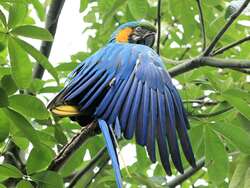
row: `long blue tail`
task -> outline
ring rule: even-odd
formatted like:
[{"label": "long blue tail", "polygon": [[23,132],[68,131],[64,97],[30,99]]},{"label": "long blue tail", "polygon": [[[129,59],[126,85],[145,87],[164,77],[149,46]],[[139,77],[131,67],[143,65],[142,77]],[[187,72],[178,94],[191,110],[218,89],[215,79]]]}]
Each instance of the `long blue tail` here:
[{"label": "long blue tail", "polygon": [[111,137],[112,135],[110,133],[109,128],[105,121],[100,119],[98,119],[99,126],[102,132],[105,139],[107,149],[111,159],[113,168],[115,172],[116,181],[118,188],[122,188],[122,180],[119,166],[116,152],[114,148],[114,146]]}]

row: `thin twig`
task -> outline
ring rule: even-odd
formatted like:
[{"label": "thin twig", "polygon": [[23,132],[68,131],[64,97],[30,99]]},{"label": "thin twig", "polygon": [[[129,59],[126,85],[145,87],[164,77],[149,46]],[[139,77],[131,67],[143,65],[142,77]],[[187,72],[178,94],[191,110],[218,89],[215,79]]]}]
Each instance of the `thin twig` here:
[{"label": "thin twig", "polygon": [[205,164],[205,157],[202,157],[201,159],[197,161],[196,166],[196,168],[194,168],[190,167],[185,170],[183,174],[180,175],[175,177],[172,181],[168,182],[167,185],[170,188],[175,188],[175,187],[183,182],[194,174],[202,168]]},{"label": "thin twig", "polygon": [[[205,157],[203,157],[199,159],[196,164],[196,168],[194,168],[190,167],[185,170],[183,174],[176,176],[174,179],[167,183],[167,186],[170,188],[175,188],[176,186],[181,184],[182,183],[198,171],[203,167],[205,166]],[[232,156],[240,154],[240,152],[238,151],[234,151],[236,152],[228,153],[228,156]],[[206,164],[207,167],[210,164]]]},{"label": "thin twig", "polygon": [[88,188],[92,182],[92,180],[96,178],[102,171],[104,168],[108,163],[109,159],[105,159],[107,160],[104,160],[102,164],[100,166],[97,172],[90,178],[88,183],[87,183],[85,187]]},{"label": "thin twig", "polygon": [[243,69],[235,68],[232,70],[236,71],[246,74],[250,74],[250,69]]},{"label": "thin twig", "polygon": [[197,2],[199,13],[200,23],[201,27],[201,31],[203,40],[203,44],[202,51],[204,51],[206,47],[206,35],[205,26],[203,13],[201,4],[201,0],[196,0]]},{"label": "thin twig", "polygon": [[179,59],[179,60],[183,60],[184,59],[186,55],[189,51],[191,48],[189,47],[187,47],[181,55]]},{"label": "thin twig", "polygon": [[91,169],[93,168],[93,167],[99,160],[100,159],[104,156],[106,156],[105,159],[105,161],[109,161],[109,156],[108,156],[106,147],[102,148],[94,158],[89,162],[87,166],[74,176],[71,181],[68,187],[69,188],[73,188],[75,185],[86,173],[87,172]]},{"label": "thin twig", "polygon": [[215,56],[221,54],[230,49],[243,43],[250,40],[250,36],[248,36],[246,37],[241,39],[226,46],[217,50],[214,51],[216,52],[213,52],[211,56]]},{"label": "thin twig", "polygon": [[158,0],[157,15],[157,24],[158,28],[157,31],[158,29],[157,40],[157,52],[160,56],[160,44],[161,30],[161,0]]},{"label": "thin twig", "polygon": [[214,38],[210,44],[206,49],[203,54],[205,56],[209,56],[218,42],[224,34],[232,24],[238,17],[243,11],[247,6],[249,4],[250,0],[245,0],[245,1],[237,11],[232,15],[228,21],[217,34]]},{"label": "thin twig", "polygon": [[219,115],[229,111],[229,110],[233,109],[233,107],[229,107],[227,108],[226,108],[216,112],[205,114],[190,114],[190,117],[207,118]]},{"label": "thin twig", "polygon": [[163,41],[162,40],[162,45],[165,45],[167,41],[169,38],[169,33],[167,33]]},{"label": "thin twig", "polygon": [[183,103],[196,103],[200,105],[198,106],[200,106],[207,105],[205,106],[215,105],[219,103],[218,101],[208,101],[193,99],[195,100],[182,100]]}]

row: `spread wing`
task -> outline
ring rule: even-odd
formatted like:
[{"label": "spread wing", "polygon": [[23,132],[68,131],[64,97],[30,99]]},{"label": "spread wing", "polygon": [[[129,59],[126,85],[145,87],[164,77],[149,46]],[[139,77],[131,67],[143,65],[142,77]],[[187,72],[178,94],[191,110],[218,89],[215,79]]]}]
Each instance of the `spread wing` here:
[{"label": "spread wing", "polygon": [[120,135],[121,131],[126,139],[130,139],[135,135],[137,143],[146,147],[150,158],[152,162],[156,161],[155,149],[157,143],[161,160],[167,174],[171,174],[170,161],[169,156],[171,156],[173,163],[179,172],[183,173],[183,169],[178,142],[178,137],[184,154],[188,162],[194,167],[195,161],[191,146],[187,132],[189,125],[181,99],[176,89],[172,83],[169,75],[165,70],[161,58],[150,48],[144,45],[130,44],[115,44],[111,43],[86,60],[76,68],[69,83],[49,105],[50,109],[60,109],[60,105],[72,105],[76,107],[75,114],[89,114],[94,118],[99,118],[103,119],[114,126],[115,134]]}]

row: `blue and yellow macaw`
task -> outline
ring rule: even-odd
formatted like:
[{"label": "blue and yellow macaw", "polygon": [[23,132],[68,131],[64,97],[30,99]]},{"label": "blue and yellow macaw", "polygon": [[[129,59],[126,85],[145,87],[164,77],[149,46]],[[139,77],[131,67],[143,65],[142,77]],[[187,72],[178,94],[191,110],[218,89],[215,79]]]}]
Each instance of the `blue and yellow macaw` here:
[{"label": "blue and yellow macaw", "polygon": [[78,122],[82,127],[94,120],[97,120],[106,142],[106,146],[110,156],[115,173],[116,180],[118,188],[122,187],[122,181],[113,135],[119,137],[122,135],[127,139],[131,139],[135,134],[136,142],[140,145],[146,147],[150,160],[154,163],[156,162],[155,145],[157,140],[161,162],[167,174],[171,176],[170,155],[174,165],[179,172],[183,174],[183,169],[178,142],[178,136],[184,155],[191,166],[196,167],[195,160],[191,145],[189,140],[187,131],[189,124],[182,102],[177,90],[173,84],[170,75],[165,71],[163,62],[159,55],[152,48],[155,40],[156,28],[147,21],[134,21],[121,25],[112,35],[108,43],[102,48],[77,66],[70,75],[68,84],[65,87],[50,103],[47,107],[55,114],[61,116],[69,116],[73,120]]}]

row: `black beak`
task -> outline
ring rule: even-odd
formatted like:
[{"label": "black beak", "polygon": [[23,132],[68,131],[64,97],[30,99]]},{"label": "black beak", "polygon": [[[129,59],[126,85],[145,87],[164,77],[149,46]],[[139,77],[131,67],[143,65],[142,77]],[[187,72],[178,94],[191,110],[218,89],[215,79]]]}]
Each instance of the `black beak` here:
[{"label": "black beak", "polygon": [[130,39],[132,40],[129,42],[134,43],[146,45],[150,47],[153,47],[155,39],[155,35],[156,33],[152,31],[145,30],[144,32],[136,33],[133,34]]},{"label": "black beak", "polygon": [[146,45],[150,47],[153,47],[155,40],[155,34],[157,33],[153,32],[150,31],[146,33],[143,37],[145,44]]}]

